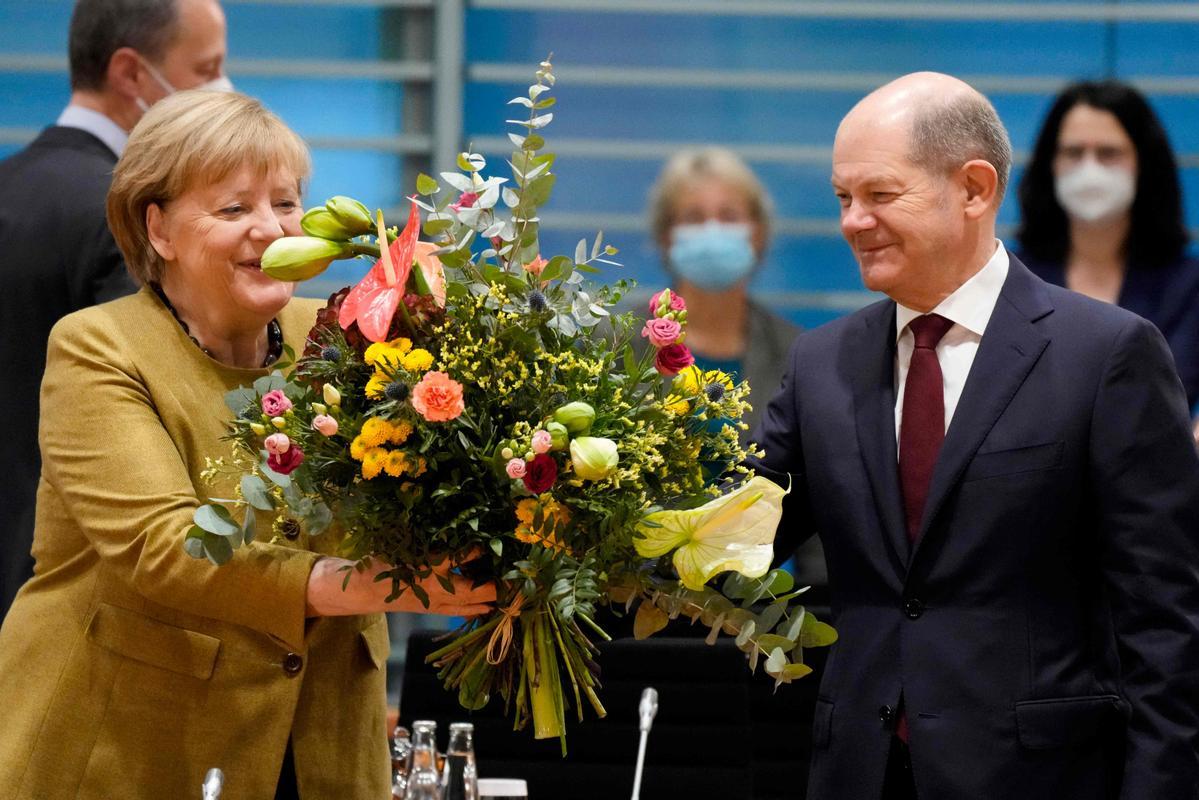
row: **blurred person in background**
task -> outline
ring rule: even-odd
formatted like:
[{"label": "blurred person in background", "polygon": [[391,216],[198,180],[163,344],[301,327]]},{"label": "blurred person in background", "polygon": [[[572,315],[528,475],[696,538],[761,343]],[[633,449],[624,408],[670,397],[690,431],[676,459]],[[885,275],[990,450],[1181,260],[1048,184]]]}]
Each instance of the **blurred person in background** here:
[{"label": "blurred person in background", "polygon": [[34,501],[40,466],[37,444],[37,399],[51,326],[67,313],[135,291],[106,223],[104,206],[112,172],[130,131],[148,107],[176,90],[199,87],[230,88],[223,71],[226,48],[225,18],[217,0],[79,0],[73,11],[69,35],[71,100],[54,125],[44,130],[30,145],[0,164],[0,286],[0,363],[5,364],[6,391],[0,395],[0,417],[8,421],[6,435],[0,438],[0,467],[5,477],[0,493],[0,621],[22,583],[31,576]]},{"label": "blurred person in background", "polygon": [[1020,258],[1041,278],[1132,311],[1154,323],[1169,344],[1193,414],[1199,410],[1199,261],[1186,255],[1188,240],[1176,160],[1162,124],[1144,97],[1131,86],[1116,81],[1078,82],[1066,88],[1053,103],[1041,130],[1018,192],[1023,216],[1019,232]]},{"label": "blurred person in background", "polygon": [[[744,417],[749,429],[742,433],[743,442],[760,421],[767,402],[781,384],[789,350],[800,328],[750,298],[748,284],[761,265],[770,240],[773,204],[764,186],[747,164],[731,150],[715,146],[678,151],[664,166],[650,194],[651,231],[674,289],[684,298],[688,309],[686,342],[701,370],[717,369],[750,383],[752,411]],[[820,542],[813,537],[795,553],[795,573],[800,583],[823,587],[828,581]]]}]

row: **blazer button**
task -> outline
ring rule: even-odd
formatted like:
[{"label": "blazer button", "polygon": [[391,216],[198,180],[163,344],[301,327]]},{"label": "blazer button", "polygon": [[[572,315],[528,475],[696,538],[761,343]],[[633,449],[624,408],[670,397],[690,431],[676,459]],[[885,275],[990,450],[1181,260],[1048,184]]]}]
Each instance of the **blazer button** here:
[{"label": "blazer button", "polygon": [[923,602],[918,599],[913,598],[906,601],[903,607],[904,614],[911,620],[915,620],[920,618],[924,612],[925,606]]},{"label": "blazer button", "polygon": [[296,675],[301,672],[303,665],[303,656],[293,652],[287,654],[284,658],[282,666],[285,673],[292,676]]},{"label": "blazer button", "polygon": [[892,707],[888,705],[882,705],[879,710],[879,717],[881,722],[885,725],[890,725],[895,721],[896,713]]}]

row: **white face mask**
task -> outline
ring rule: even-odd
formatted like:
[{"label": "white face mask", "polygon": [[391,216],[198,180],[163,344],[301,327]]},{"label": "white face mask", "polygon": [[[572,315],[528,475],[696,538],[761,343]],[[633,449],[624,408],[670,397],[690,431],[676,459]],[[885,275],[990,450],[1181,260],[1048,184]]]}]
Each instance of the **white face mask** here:
[{"label": "white face mask", "polygon": [[[229,92],[234,90],[234,86],[227,75],[222,74],[218,77],[192,88],[198,90],[224,91]],[[178,92],[156,68],[143,58],[141,62],[148,72],[159,84],[168,95]],[[150,104],[140,97],[136,97],[135,102],[143,113],[149,110]]]},{"label": "white face mask", "polygon": [[1055,178],[1055,197],[1069,216],[1083,221],[1094,222],[1120,215],[1130,208],[1135,196],[1135,177],[1130,171],[1117,167],[1106,167],[1089,158],[1078,166]]}]

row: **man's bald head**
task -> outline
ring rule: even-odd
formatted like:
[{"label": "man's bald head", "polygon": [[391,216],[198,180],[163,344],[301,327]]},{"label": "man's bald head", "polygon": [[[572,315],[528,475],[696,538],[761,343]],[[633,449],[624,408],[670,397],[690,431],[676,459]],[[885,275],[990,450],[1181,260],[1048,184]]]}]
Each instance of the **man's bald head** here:
[{"label": "man's bald head", "polygon": [[992,104],[980,93],[964,81],[941,73],[919,72],[903,76],[877,89],[857,104],[841,123],[838,133],[852,135],[860,127],[876,128],[882,125],[902,127],[908,137],[910,161],[932,174],[949,174],[971,160],[984,160],[995,168],[998,178],[998,199],[1002,199],[1010,174],[1012,158],[1010,139]]}]

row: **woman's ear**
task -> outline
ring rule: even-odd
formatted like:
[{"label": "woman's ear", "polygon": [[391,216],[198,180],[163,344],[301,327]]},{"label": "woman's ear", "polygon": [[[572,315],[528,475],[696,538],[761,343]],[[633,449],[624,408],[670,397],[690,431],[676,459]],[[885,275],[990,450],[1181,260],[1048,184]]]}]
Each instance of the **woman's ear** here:
[{"label": "woman's ear", "polygon": [[151,245],[162,259],[167,262],[173,261],[175,256],[175,249],[169,234],[167,222],[161,207],[156,203],[150,203],[146,210],[146,230]]}]

